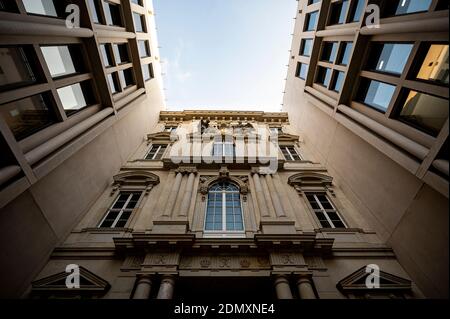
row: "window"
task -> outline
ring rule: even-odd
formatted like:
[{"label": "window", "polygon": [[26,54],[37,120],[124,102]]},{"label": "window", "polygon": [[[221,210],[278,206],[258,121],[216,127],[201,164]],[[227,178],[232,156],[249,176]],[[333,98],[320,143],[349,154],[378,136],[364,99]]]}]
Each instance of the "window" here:
[{"label": "window", "polygon": [[294,146],[280,146],[281,150],[284,156],[287,161],[300,161],[301,159]]},{"label": "window", "polygon": [[52,77],[55,78],[70,75],[82,71],[82,62],[80,59],[81,54],[79,48],[75,46],[66,46],[41,46],[41,50]]},{"label": "window", "polygon": [[404,94],[404,96],[401,109],[399,111],[399,119],[432,135],[437,136],[447,120],[449,111],[448,100],[412,90],[407,90]]},{"label": "window", "polygon": [[353,3],[353,6],[351,12],[350,18],[350,22],[359,22],[361,19],[364,8],[365,2],[365,0],[355,0],[357,1]]},{"label": "window", "polygon": [[301,79],[306,80],[307,75],[308,71],[308,64],[300,63],[298,63],[296,71],[296,77],[300,78]]},{"label": "window", "polygon": [[341,1],[335,2],[331,4],[331,11],[328,25],[342,24],[345,23],[348,8],[350,0],[345,0]]},{"label": "window", "polygon": [[94,23],[100,23],[99,14],[100,11],[99,4],[98,0],[88,0],[89,7],[91,12],[91,16]]},{"label": "window", "polygon": [[395,90],[395,86],[381,82],[376,81],[363,78],[360,85],[357,99],[367,105],[372,107],[377,110],[382,112],[386,112],[394,94]]},{"label": "window", "polygon": [[352,52],[353,44],[352,42],[345,42],[342,44],[341,51],[337,60],[337,64],[346,66],[349,64],[350,60],[351,52]]},{"label": "window", "polygon": [[119,78],[122,88],[126,88],[131,86],[135,84],[133,72],[131,68],[118,72],[119,74]]},{"label": "window", "polygon": [[109,86],[112,94],[118,93],[120,90],[120,86],[117,77],[117,73],[112,73],[114,74],[108,74],[107,77]]},{"label": "window", "polygon": [[314,4],[319,2],[322,0],[308,0],[308,5]]},{"label": "window", "polygon": [[163,144],[155,144],[151,146],[150,150],[145,159],[148,160],[160,160],[162,157],[167,148],[167,145]]},{"label": "window", "polygon": [[98,228],[124,228],[130,218],[132,213],[136,207],[143,192],[121,192],[101,222]]},{"label": "window", "polygon": [[301,56],[305,56],[310,57],[312,52],[313,40],[314,39],[302,39],[301,43],[300,54]]},{"label": "window", "polygon": [[129,63],[130,61],[128,49],[128,44],[126,43],[122,43],[120,44],[113,44],[113,48],[116,64],[118,65],[126,63]]},{"label": "window", "polygon": [[335,61],[338,49],[338,42],[324,42],[324,44],[322,50],[321,60],[324,61],[326,61],[332,63]]},{"label": "window", "polygon": [[91,104],[93,100],[92,96],[89,82],[78,83],[57,89],[57,92],[62,104],[64,109],[68,115],[70,115]]},{"label": "window", "polygon": [[373,43],[370,49],[370,53],[367,65],[368,69],[380,72],[388,73],[396,75],[401,75],[407,62],[413,47],[413,44],[399,43]]},{"label": "window", "polygon": [[41,74],[38,71],[37,59],[31,46],[20,46],[14,47],[10,47],[0,47],[0,92],[21,87],[35,83],[38,81],[37,74]]},{"label": "window", "polygon": [[283,134],[283,131],[281,127],[271,127],[273,128],[269,128],[271,134]]},{"label": "window", "polygon": [[145,17],[135,12],[133,12],[133,18],[134,22],[135,32],[146,32],[145,25]]},{"label": "window", "polygon": [[100,46],[100,50],[102,57],[103,63],[105,67],[109,67],[113,66],[113,60],[111,50],[111,45],[109,44],[101,44]]},{"label": "window", "polygon": [[323,85],[323,86],[327,87],[329,86],[332,74],[332,70],[329,68],[322,67],[318,67],[317,74],[316,83]]},{"label": "window", "polygon": [[44,128],[56,122],[52,111],[53,107],[50,94],[44,93],[2,105],[0,105],[0,114],[8,125],[16,139],[19,140],[23,139]]},{"label": "window", "polygon": [[141,58],[143,58],[151,56],[149,45],[149,42],[146,40],[139,40],[138,42],[139,54]]},{"label": "window", "polygon": [[24,7],[26,12],[30,14],[41,15],[53,17],[65,18],[64,17],[69,14],[65,12],[66,8],[72,1],[60,0],[22,0]]},{"label": "window", "polygon": [[0,11],[14,12],[18,12],[17,6],[14,0],[0,0]]},{"label": "window", "polygon": [[132,0],[131,2],[138,5],[143,6],[142,0]]},{"label": "window", "polygon": [[111,3],[105,1],[103,4],[106,22],[107,25],[112,26],[123,26],[122,21],[120,5]]},{"label": "window", "polygon": [[308,201],[315,213],[317,218],[320,223],[322,228],[346,228],[345,224],[338,214],[337,210],[335,208],[325,193],[307,193],[306,196]]},{"label": "window", "polygon": [[421,12],[427,12],[432,4],[432,0],[390,0],[386,2],[386,7],[384,11],[385,16],[390,16],[403,15]]},{"label": "window", "polygon": [[315,30],[317,25],[318,11],[316,11],[306,14],[304,31],[313,31]]},{"label": "window", "polygon": [[345,76],[345,73],[340,71],[334,71],[333,81],[332,81],[330,89],[334,91],[339,92],[341,91]]},{"label": "window", "polygon": [[214,142],[213,151],[213,156],[220,157],[234,157],[235,153],[235,147],[233,142],[232,140],[230,141],[221,141],[217,142],[217,141]]},{"label": "window", "polygon": [[142,65],[142,69],[144,80],[144,81],[148,81],[154,78],[154,76],[152,64],[144,64]]},{"label": "window", "polygon": [[449,48],[448,44],[432,44],[426,46],[426,50],[421,51],[425,51],[423,55],[419,54],[419,56],[424,56],[423,61],[421,62],[419,71],[415,75],[417,79],[432,82],[437,84],[448,85],[449,83]]},{"label": "window", "polygon": [[178,128],[178,126],[165,126],[164,131],[165,132],[171,132],[169,133],[176,131]]},{"label": "window", "polygon": [[244,232],[244,226],[241,205],[241,201],[239,188],[235,185],[227,181],[221,181],[211,186],[208,193],[208,197],[205,222],[205,232]]}]

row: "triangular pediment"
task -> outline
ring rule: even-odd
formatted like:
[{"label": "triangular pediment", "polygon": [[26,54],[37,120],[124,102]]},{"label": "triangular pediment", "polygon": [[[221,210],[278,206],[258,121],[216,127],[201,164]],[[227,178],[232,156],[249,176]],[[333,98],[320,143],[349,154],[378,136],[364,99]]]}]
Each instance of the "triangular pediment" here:
[{"label": "triangular pediment", "polygon": [[[350,275],[341,280],[337,285],[338,289],[345,292],[366,291],[374,290],[372,287],[372,289],[367,287],[366,282],[367,277],[370,275],[370,272],[366,272],[366,265],[356,271]],[[411,281],[403,278],[380,270],[379,274],[380,278],[379,279],[380,287],[375,290],[391,291],[407,291],[411,290]]]},{"label": "triangular pediment", "polygon": [[299,140],[299,136],[285,133],[280,133],[282,134],[278,134],[278,141],[281,142],[297,142]]},{"label": "triangular pediment", "polygon": [[80,266],[79,268],[80,272],[80,288],[68,288],[66,285],[66,280],[70,273],[62,272],[40,279],[36,281],[32,282],[32,289],[34,293],[41,292],[53,293],[56,292],[71,292],[69,293],[80,292],[103,293],[108,290],[110,286],[108,282],[85,268]]}]

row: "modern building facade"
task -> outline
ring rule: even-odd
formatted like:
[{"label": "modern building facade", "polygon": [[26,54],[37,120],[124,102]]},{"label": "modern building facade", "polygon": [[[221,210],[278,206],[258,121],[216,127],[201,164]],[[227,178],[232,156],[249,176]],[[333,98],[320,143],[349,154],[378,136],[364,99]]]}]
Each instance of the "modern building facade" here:
[{"label": "modern building facade", "polygon": [[400,263],[426,297],[448,298],[448,125],[449,71],[448,58],[449,2],[436,0],[376,1],[369,0],[319,1],[300,0],[297,13],[284,100],[284,111],[289,113],[292,130],[300,133],[305,149],[327,168],[336,185],[354,205],[384,244],[392,248]]},{"label": "modern building facade", "polygon": [[159,56],[151,1],[87,0],[1,0],[0,5],[0,249],[0,297],[21,297],[46,263],[54,248],[62,243],[75,226],[110,183],[111,178],[120,168],[140,144],[145,133],[158,122],[159,112],[164,109],[164,103]]}]

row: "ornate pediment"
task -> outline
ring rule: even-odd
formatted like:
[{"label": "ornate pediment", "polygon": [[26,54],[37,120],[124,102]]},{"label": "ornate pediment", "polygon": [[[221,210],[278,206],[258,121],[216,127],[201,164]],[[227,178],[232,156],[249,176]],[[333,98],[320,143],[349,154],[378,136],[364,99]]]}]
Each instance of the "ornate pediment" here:
[{"label": "ornate pediment", "polygon": [[68,288],[66,284],[66,280],[70,273],[62,272],[40,279],[36,281],[32,282],[32,289],[33,293],[45,293],[49,294],[60,293],[86,293],[101,294],[106,292],[110,288],[110,284],[105,280],[83,267],[79,266],[80,282],[80,288]]},{"label": "ornate pediment", "polygon": [[337,284],[337,288],[344,292],[353,293],[357,292],[380,291],[404,291],[406,292],[411,290],[411,281],[389,273],[379,270],[379,277],[380,288],[367,288],[366,281],[367,277],[372,273],[366,272],[367,266],[364,266],[348,276],[343,279]]},{"label": "ornate pediment", "polygon": [[[299,141],[299,136],[295,135],[293,135],[285,133],[282,133],[277,135],[279,145],[280,144],[284,143],[282,142],[289,143],[294,143]],[[271,139],[273,138],[271,135]]]},{"label": "ornate pediment", "polygon": [[147,137],[147,141],[150,143],[168,143],[172,142],[171,137],[177,137],[177,135],[170,132],[157,132],[159,133],[148,134]]},{"label": "ornate pediment", "polygon": [[333,179],[332,177],[327,175],[315,172],[301,172],[290,177],[288,180],[289,185],[294,186],[317,186],[324,187],[331,186]]},{"label": "ornate pediment", "polygon": [[112,195],[119,189],[126,187],[138,188],[144,190],[146,195],[150,192],[152,188],[160,183],[159,176],[150,172],[146,171],[136,170],[131,171],[125,171],[113,177],[114,181],[112,190],[111,195]]}]

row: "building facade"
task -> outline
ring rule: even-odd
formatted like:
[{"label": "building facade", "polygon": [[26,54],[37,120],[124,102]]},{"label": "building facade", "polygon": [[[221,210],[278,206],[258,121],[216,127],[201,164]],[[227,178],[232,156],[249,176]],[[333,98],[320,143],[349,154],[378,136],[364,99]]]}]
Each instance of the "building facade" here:
[{"label": "building facade", "polygon": [[112,177],[139,145],[148,128],[158,124],[159,113],[164,107],[160,65],[153,12],[151,1],[89,0],[0,0],[0,244],[0,297],[21,297],[47,261],[54,248],[62,242],[109,184]]},{"label": "building facade", "polygon": [[[138,148],[114,176],[111,182],[64,241],[55,249],[41,272],[29,286],[28,296],[32,298],[64,297],[158,299],[185,298],[199,300],[214,297],[259,298],[254,300],[334,298],[422,298],[423,294],[398,261],[394,253],[370,226],[361,212],[335,183],[327,168],[303,146],[303,142],[290,125],[287,113],[212,111],[187,111],[183,112],[161,112],[159,124],[152,129]],[[80,288],[67,288],[67,265],[80,268]],[[366,283],[371,267],[380,273],[380,289],[369,289]],[[254,157],[254,149],[265,149]]]},{"label": "building facade", "polygon": [[335,183],[363,215],[365,220],[387,246],[392,247],[400,263],[418,286],[426,297],[448,298],[448,111],[449,85],[448,44],[448,1],[433,0],[379,1],[366,0],[322,1],[299,0],[284,99],[284,111],[289,112],[293,132],[300,132],[306,150],[327,168]]}]

